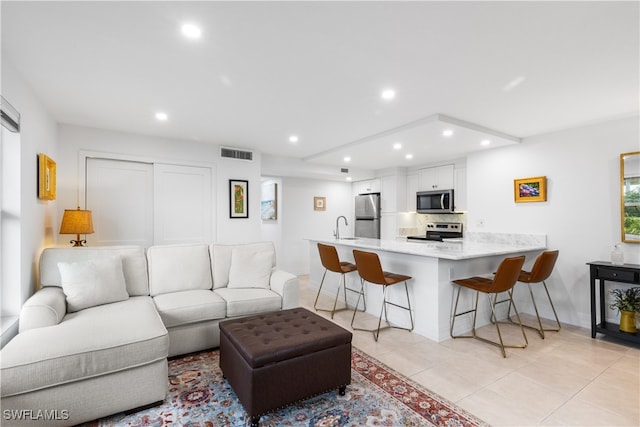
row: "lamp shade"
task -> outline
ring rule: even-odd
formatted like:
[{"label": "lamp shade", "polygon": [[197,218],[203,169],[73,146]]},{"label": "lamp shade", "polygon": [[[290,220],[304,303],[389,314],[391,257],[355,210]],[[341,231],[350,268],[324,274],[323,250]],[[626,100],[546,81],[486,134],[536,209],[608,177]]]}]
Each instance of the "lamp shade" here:
[{"label": "lamp shade", "polygon": [[64,213],[60,229],[60,234],[90,234],[94,233],[92,217],[92,212],[89,210],[81,210],[79,207],[75,210],[65,210]]}]

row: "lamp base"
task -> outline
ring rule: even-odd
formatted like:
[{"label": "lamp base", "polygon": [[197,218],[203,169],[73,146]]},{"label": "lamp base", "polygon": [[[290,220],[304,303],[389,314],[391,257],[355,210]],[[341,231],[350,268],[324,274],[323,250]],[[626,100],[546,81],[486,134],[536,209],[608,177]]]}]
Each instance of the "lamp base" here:
[{"label": "lamp base", "polygon": [[71,243],[73,247],[82,247],[86,246],[86,240],[82,240],[80,239],[80,235],[77,235],[77,239],[75,240],[70,240],[70,244]]}]

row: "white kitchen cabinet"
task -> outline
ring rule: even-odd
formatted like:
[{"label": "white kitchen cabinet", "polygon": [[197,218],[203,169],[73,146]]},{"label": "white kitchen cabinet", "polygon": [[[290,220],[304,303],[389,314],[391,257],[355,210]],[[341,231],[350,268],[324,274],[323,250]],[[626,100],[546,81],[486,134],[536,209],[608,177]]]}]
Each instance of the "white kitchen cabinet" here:
[{"label": "white kitchen cabinet", "polygon": [[418,183],[419,177],[416,173],[412,175],[406,175],[406,212],[416,212],[416,194],[418,190]]},{"label": "white kitchen cabinet", "polygon": [[380,179],[375,178],[375,179],[359,181],[353,182],[352,185],[353,193],[356,194],[375,193],[380,192],[381,186]]},{"label": "white kitchen cabinet", "polygon": [[456,168],[455,173],[454,201],[456,211],[467,211],[467,187],[466,168]]},{"label": "white kitchen cabinet", "polygon": [[455,173],[454,164],[420,169],[418,172],[418,191],[425,191],[438,190],[453,189],[455,184]]},{"label": "white kitchen cabinet", "polygon": [[381,185],[381,212],[383,213],[403,211],[406,209],[406,200],[405,179],[405,175],[388,175],[390,176],[385,176],[380,179]]}]

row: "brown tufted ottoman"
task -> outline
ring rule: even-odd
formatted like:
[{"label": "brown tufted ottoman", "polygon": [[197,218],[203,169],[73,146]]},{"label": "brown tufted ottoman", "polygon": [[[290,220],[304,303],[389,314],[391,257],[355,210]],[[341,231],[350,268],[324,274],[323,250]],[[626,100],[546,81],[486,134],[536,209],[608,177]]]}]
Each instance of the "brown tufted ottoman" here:
[{"label": "brown tufted ottoman", "polygon": [[261,415],[303,399],[338,388],[341,395],[345,394],[346,386],[351,382],[351,332],[303,308],[295,308],[220,322],[220,367],[251,419],[252,426],[257,426]]}]

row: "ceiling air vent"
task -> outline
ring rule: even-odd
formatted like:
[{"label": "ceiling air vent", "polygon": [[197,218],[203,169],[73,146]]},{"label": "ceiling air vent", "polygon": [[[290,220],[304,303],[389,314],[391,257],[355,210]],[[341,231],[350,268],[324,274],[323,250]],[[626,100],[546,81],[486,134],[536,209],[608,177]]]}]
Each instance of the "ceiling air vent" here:
[{"label": "ceiling air vent", "polygon": [[228,158],[244,160],[253,161],[253,152],[244,150],[236,149],[231,148],[221,147],[220,155],[224,158]]},{"label": "ceiling air vent", "polygon": [[347,168],[341,168],[341,173],[348,173],[349,171],[349,169]]}]

